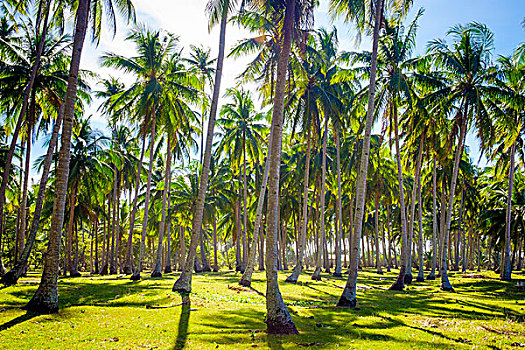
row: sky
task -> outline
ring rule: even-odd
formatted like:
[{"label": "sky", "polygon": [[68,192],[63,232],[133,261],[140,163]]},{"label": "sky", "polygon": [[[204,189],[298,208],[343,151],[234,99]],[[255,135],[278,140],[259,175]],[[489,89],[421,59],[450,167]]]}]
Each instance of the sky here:
[{"label": "sky", "polygon": [[[520,42],[525,42],[525,33],[520,24],[525,15],[525,0],[415,0],[407,20],[411,20],[420,8],[424,8],[424,15],[420,18],[415,54],[424,54],[428,41],[438,38],[446,38],[446,33],[449,28],[457,24],[463,24],[474,21],[486,24],[494,33],[495,47],[494,55],[510,55]],[[189,52],[189,45],[210,47],[214,58],[217,54],[219,33],[217,27],[209,31],[205,10],[206,0],[134,0],[137,13],[137,21],[152,29],[162,29],[178,35],[180,39],[180,46],[185,52]],[[101,78],[118,77],[125,83],[131,82],[133,77],[123,76],[120,72],[100,67],[99,57],[106,52],[112,52],[127,56],[134,56],[134,47],[130,42],[125,40],[130,28],[125,22],[119,21],[116,36],[106,27],[98,47],[87,39],[81,62],[81,68],[96,72]],[[320,5],[315,12],[315,28],[337,26],[341,50],[354,50],[371,49],[370,38],[363,37],[360,45],[356,47],[355,34],[351,24],[346,24],[339,20],[334,21],[328,12],[328,0],[320,0]],[[222,82],[221,93],[235,85],[235,78],[244,68],[250,58],[236,59],[226,58],[224,65],[224,73]],[[226,52],[239,40],[249,37],[249,33],[234,25],[228,25],[226,35]],[[94,100],[87,112],[91,117],[95,127],[105,131],[106,122],[97,110],[100,101]],[[467,137],[467,144],[471,151],[472,159],[477,163],[479,156],[479,142],[471,132]],[[43,153],[41,144],[37,144],[31,158],[35,159]],[[91,89],[96,90],[100,88],[94,81]],[[486,160],[482,159],[478,165],[482,166],[486,164]],[[33,173],[32,180],[38,180]]]}]

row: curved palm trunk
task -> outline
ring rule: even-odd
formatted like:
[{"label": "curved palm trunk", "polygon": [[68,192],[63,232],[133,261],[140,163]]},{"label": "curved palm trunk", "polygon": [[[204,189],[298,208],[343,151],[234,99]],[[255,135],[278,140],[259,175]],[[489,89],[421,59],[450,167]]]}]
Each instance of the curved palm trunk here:
[{"label": "curved palm trunk", "polygon": [[302,218],[301,230],[299,234],[298,241],[297,263],[291,275],[286,279],[286,282],[297,283],[299,275],[302,271],[302,267],[303,263],[305,246],[306,242],[306,234],[308,222],[308,198],[309,176],[310,165],[311,149],[311,129],[308,125],[307,140],[307,149],[305,166],[303,198],[302,202],[303,206],[301,219]]},{"label": "curved palm trunk", "polygon": [[421,176],[419,176],[417,181],[418,195],[418,219],[419,239],[418,243],[419,259],[419,266],[418,275],[416,279],[417,282],[424,282],[424,261],[423,256],[424,252],[423,237],[422,212],[422,207],[423,205],[421,193]]},{"label": "curved palm trunk", "polygon": [[[259,237],[259,233],[261,225],[262,219],[262,213],[264,205],[264,201],[265,197],[269,174],[269,158],[267,153],[267,158],[265,164],[264,172],[260,190],[259,195],[257,207],[256,217],[254,225],[254,229],[248,263],[239,283],[240,285],[248,287],[251,285],[251,279],[254,269],[255,265],[257,245]],[[268,150],[270,150],[272,146],[272,134],[270,134],[269,139]],[[262,249],[261,254],[262,256]]]},{"label": "curved palm trunk", "polygon": [[192,232],[188,256],[181,275],[175,283],[172,289],[182,293],[187,293],[191,292],[192,269],[196,255],[196,251],[202,226],[204,206],[210,166],[214,130],[221,84],[224,56],[228,6],[225,5],[220,24],[219,52],[217,60],[217,65],[215,77],[215,82],[210,110],[210,117],[208,121],[208,126],[206,142],[206,147],[202,167],[195,213],[193,220]]},{"label": "curved palm trunk", "polygon": [[70,191],[69,208],[69,218],[67,230],[67,245],[66,249],[67,259],[67,267],[66,269],[69,273],[71,277],[79,277],[80,275],[77,269],[76,259],[72,259],[72,253],[74,222],[74,218],[76,202],[77,188],[76,182],[72,187]]},{"label": "curved palm trunk", "polygon": [[71,136],[73,124],[73,115],[75,104],[80,60],[87,27],[90,0],[79,0],[76,16],[76,23],[71,62],[65,99],[63,127],[59,157],[55,183],[56,188],[53,209],[53,214],[50,227],[48,248],[45,256],[44,267],[41,282],[35,294],[25,308],[31,311],[41,313],[54,313],[58,311],[58,296],[57,283],[59,266],[60,238],[63,225],[69,169]]},{"label": "curved palm trunk", "polygon": [[283,300],[278,285],[277,263],[278,257],[277,244],[279,229],[279,185],[281,158],[282,134],[284,107],[284,102],[289,55],[291,50],[293,26],[296,0],[287,0],[283,26],[283,36],[281,49],[278,56],[277,69],[271,130],[273,143],[269,153],[270,165],[268,187],[267,229],[266,236],[266,277],[267,281],[266,296],[266,306],[267,312],[266,316],[267,332],[271,334],[298,334],[297,329]]},{"label": "curved palm trunk", "polygon": [[327,148],[328,126],[328,116],[325,116],[324,135],[322,149],[322,172],[321,176],[320,205],[320,227],[321,241],[319,246],[318,253],[316,268],[311,278],[313,280],[321,281],[321,258],[324,253],[324,244],[326,240],[325,215],[325,209],[326,179],[326,154]]},{"label": "curved palm trunk", "polygon": [[43,206],[46,188],[55,149],[57,144],[59,132],[62,123],[63,115],[63,109],[62,105],[57,116],[53,129],[51,138],[49,142],[48,148],[45,159],[38,191],[33,218],[25,247],[18,261],[8,273],[4,275],[0,281],[3,284],[7,286],[16,284],[18,279],[22,276],[28,261],[32,249],[34,244],[39,225],[40,218]]},{"label": "curved palm trunk", "polygon": [[432,228],[433,232],[432,239],[432,262],[431,271],[427,278],[429,280],[435,280],[436,276],[435,274],[437,262],[437,228],[438,230],[437,223],[437,197],[436,193],[437,189],[436,163],[436,157],[434,153],[433,158],[433,173],[432,177],[433,185],[432,189],[433,193],[433,221]]},{"label": "curved palm trunk", "polygon": [[[18,249],[19,254],[16,258],[17,262],[25,249],[26,241],[26,231],[28,211],[27,205],[28,187],[29,175],[30,163],[31,151],[32,131],[32,127],[28,123],[28,133],[26,143],[25,165],[24,174],[24,178],[22,192],[22,199],[20,211],[21,215],[20,225],[18,234],[19,242],[19,251]],[[34,120],[35,107],[34,104],[34,91],[32,97],[31,107],[30,108],[31,120]],[[24,265],[23,269],[24,271],[28,268]]]},{"label": "curved palm trunk", "polygon": [[511,257],[511,226],[512,200],[512,196],[514,177],[515,160],[516,140],[511,147],[509,175],[508,177],[509,181],[508,190],[507,206],[506,211],[506,224],[505,239],[504,258],[504,262],[503,269],[501,277],[502,280],[510,281],[511,279],[512,268]]},{"label": "curved palm trunk", "polygon": [[185,231],[184,227],[180,224],[179,231],[179,239],[180,249],[180,253],[179,270],[182,271],[185,260],[186,254],[185,232]]},{"label": "curved palm trunk", "polygon": [[242,271],[245,271],[247,263],[248,257],[247,229],[248,220],[247,213],[247,185],[246,168],[247,164],[246,159],[246,153],[245,136],[243,132],[243,234],[242,241],[243,245],[242,260]]},{"label": "curved palm trunk", "polygon": [[201,231],[200,243],[200,247],[202,266],[201,271],[197,271],[200,272],[211,272],[211,267],[210,267],[206,252],[206,246],[204,240],[204,235],[201,233],[204,231]]},{"label": "curved palm trunk", "polygon": [[[337,225],[336,232],[335,251],[336,263],[335,270],[333,274],[334,277],[342,277],[341,254],[341,248],[342,226],[342,198],[341,177],[340,154],[340,148],[339,131],[336,125],[334,125],[336,150],[337,181],[338,189],[337,197],[336,202],[336,215]],[[345,256],[345,262],[346,260],[346,254]]]},{"label": "curved palm trunk", "polygon": [[380,194],[376,190],[375,203],[375,210],[376,208],[375,215],[375,247],[376,249],[375,254],[377,273],[379,274],[383,274],[380,257],[379,240],[379,200]]},{"label": "curved palm trunk", "polygon": [[356,292],[357,290],[357,279],[359,260],[359,245],[361,238],[363,221],[363,217],[365,209],[366,183],[368,168],[370,148],[370,142],[373,120],[375,89],[377,66],[377,56],[378,44],[384,0],[376,0],[376,10],[374,22],[373,41],[368,99],[368,103],[363,141],[362,152],[360,160],[356,191],[356,200],[353,227],[353,233],[348,233],[353,243],[349,245],[350,259],[350,266],[348,279],[342,294],[336,306],[355,307],[357,304]]},{"label": "curved palm trunk", "polygon": [[144,214],[142,226],[141,240],[140,247],[139,258],[136,269],[130,278],[132,280],[139,280],[142,269],[142,265],[145,251],[145,245],[147,228],[149,211],[149,204],[151,189],[151,181],[153,169],[154,157],[154,144],[155,140],[156,120],[156,116],[155,105],[152,108],[152,123],[150,141],[149,149],[150,155],[146,190],[145,201]]},{"label": "curved palm trunk", "polygon": [[405,214],[406,214],[404,194],[402,171],[400,150],[399,143],[398,118],[397,113],[397,107],[393,105],[394,112],[395,142],[396,152],[396,156],[398,175],[397,173],[400,197],[401,227],[401,245],[400,266],[400,270],[397,278],[393,285],[390,288],[390,290],[403,290],[404,286],[404,281],[408,260],[408,252],[412,250],[410,247],[413,242],[407,242],[406,218]]},{"label": "curved palm trunk", "polygon": [[423,152],[424,140],[425,138],[423,133],[420,137],[420,141],[419,145],[418,156],[416,162],[416,170],[415,174],[411,200],[410,218],[409,225],[409,236],[407,248],[407,270],[405,276],[404,282],[406,285],[410,285],[413,279],[412,272],[412,259],[413,251],[412,247],[414,238],[414,224],[416,219],[415,215],[416,201],[420,208],[421,202],[417,200],[417,195],[419,188],[421,173],[421,168]]},{"label": "curved palm trunk", "polygon": [[133,232],[134,228],[137,209],[137,204],[139,195],[140,185],[140,178],[145,150],[146,141],[146,137],[143,137],[142,144],[141,153],[138,165],[136,178],[135,189],[135,196],[133,202],[133,206],[130,217],[130,224],[126,253],[124,271],[125,275],[131,274],[133,269]]},{"label": "curved palm trunk", "polygon": [[118,184],[119,172],[115,164],[114,169],[114,180],[113,195],[112,226],[112,235],[110,261],[110,266],[109,270],[110,274],[117,274],[117,257],[118,255],[117,250],[117,246],[118,234],[117,234],[119,223],[118,225],[119,195]]},{"label": "curved palm trunk", "polygon": [[213,238],[214,258],[214,263],[213,270],[214,272],[218,272],[219,271],[218,260],[218,253],[217,230],[216,213],[214,213],[213,218]]},{"label": "curved palm trunk", "polygon": [[172,157],[171,146],[171,139],[168,133],[167,152],[167,157],[165,173],[165,177],[163,194],[162,199],[162,204],[161,221],[159,227],[159,237],[157,250],[156,255],[155,267],[151,274],[151,277],[162,277],[162,256],[163,252],[164,232],[166,225],[166,217],[167,199],[171,181],[171,161]]},{"label": "curved palm trunk", "polygon": [[[454,166],[452,176],[449,194],[449,200],[444,234],[443,247],[443,254],[441,270],[441,289],[445,291],[454,291],[454,290],[448,279],[448,246],[450,233],[450,229],[453,210],[455,190],[458,176],[460,161],[462,156],[464,143],[465,142],[467,123],[467,117],[469,113],[464,113],[460,131],[459,140],[455,156]],[[465,108],[466,112],[467,112],[467,108]]]},{"label": "curved palm trunk", "polygon": [[41,58],[48,29],[48,21],[50,4],[51,0],[47,0],[40,3],[37,15],[35,28],[38,32],[42,19],[42,15],[44,15],[44,19],[40,39],[39,39],[35,56],[35,60],[32,66],[30,77],[24,92],[23,100],[19,115],[13,134],[10,146],[5,161],[3,176],[0,188],[0,217],[3,217],[3,211],[5,203],[5,195],[7,188],[12,161],[14,155],[19,134],[26,114],[37,73],[40,66]]}]

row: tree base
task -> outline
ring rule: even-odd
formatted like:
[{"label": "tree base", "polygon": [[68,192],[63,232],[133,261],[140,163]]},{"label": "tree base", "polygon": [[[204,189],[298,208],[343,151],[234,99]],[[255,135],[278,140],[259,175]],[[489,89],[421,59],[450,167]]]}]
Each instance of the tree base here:
[{"label": "tree base", "polygon": [[184,296],[185,295],[189,295],[191,292],[191,285],[188,284],[190,283],[185,283],[180,277],[174,284],[172,288],[172,289],[173,292],[177,292]]},{"label": "tree base", "polygon": [[267,325],[267,333],[275,335],[290,335],[299,334],[298,330],[292,320],[264,320]]},{"label": "tree base", "polygon": [[338,272],[340,273],[335,272],[331,275],[334,277],[342,277],[342,273]]},{"label": "tree base", "polygon": [[437,277],[433,274],[429,274],[427,277],[427,280],[435,280],[436,278]]},{"label": "tree base", "polygon": [[15,285],[17,282],[18,278],[16,273],[14,272],[16,271],[11,270],[3,275],[0,280],[0,283],[7,287],[10,286]]},{"label": "tree base", "polygon": [[130,267],[125,267],[123,271],[123,272],[125,275],[129,275],[133,273],[132,268]]},{"label": "tree base", "polygon": [[424,277],[417,277],[416,280],[416,282],[424,282],[425,281]]},{"label": "tree base", "polygon": [[171,266],[166,266],[164,270],[164,273],[171,273],[172,271]]},{"label": "tree base", "polygon": [[158,271],[155,271],[151,273],[151,277],[154,278],[158,278],[162,277],[162,273]]},{"label": "tree base", "polygon": [[406,285],[410,285],[412,283],[413,279],[413,278],[412,274],[405,274],[404,279],[404,284]]},{"label": "tree base", "polygon": [[443,291],[448,292],[455,292],[454,288],[451,286],[441,286],[441,288],[439,288]]},{"label": "tree base", "polygon": [[23,309],[29,312],[39,314],[53,314],[59,312],[58,303],[58,295],[56,291],[51,293],[50,295],[42,295],[38,289],[33,297],[26,306],[23,307]]},{"label": "tree base", "polygon": [[345,297],[346,296],[341,296],[336,306],[339,307],[343,307],[347,308],[356,309],[357,307],[357,299],[355,299],[355,298],[351,300]]},{"label": "tree base", "polygon": [[243,279],[242,279],[239,281],[239,285],[246,287],[251,287],[251,280]]},{"label": "tree base", "polygon": [[396,291],[402,291],[404,289],[404,285],[403,284],[398,282],[397,280],[393,285],[390,286],[389,290]]},{"label": "tree base", "polygon": [[311,280],[317,281],[321,281],[321,277],[320,274],[315,274],[315,273],[311,276]]},{"label": "tree base", "polygon": [[135,281],[137,281],[141,279],[140,273],[133,273],[131,277],[130,276],[130,280]]}]

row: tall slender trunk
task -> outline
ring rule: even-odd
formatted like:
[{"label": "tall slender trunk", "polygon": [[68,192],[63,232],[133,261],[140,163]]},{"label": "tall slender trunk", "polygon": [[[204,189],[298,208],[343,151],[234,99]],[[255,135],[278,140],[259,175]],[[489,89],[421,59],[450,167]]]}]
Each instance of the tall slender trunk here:
[{"label": "tall slender trunk", "polygon": [[370,148],[370,142],[373,120],[376,78],[377,66],[377,51],[383,11],[383,0],[376,0],[376,9],[374,21],[373,41],[371,61],[370,79],[368,95],[368,102],[365,127],[356,190],[355,218],[353,224],[353,232],[350,234],[352,238],[352,243],[349,248],[350,252],[350,264],[348,280],[341,296],[337,304],[338,306],[355,307],[357,304],[356,291],[357,293],[357,280],[359,257],[359,243],[361,239],[363,221],[363,217],[365,209],[366,185]]},{"label": "tall slender trunk", "polygon": [[511,258],[511,229],[512,197],[514,177],[515,160],[516,140],[511,147],[509,175],[508,177],[509,181],[508,190],[507,206],[506,211],[506,226],[505,237],[504,260],[504,264],[501,279],[509,281],[511,280],[512,267]]},{"label": "tall slender trunk", "polygon": [[73,239],[74,221],[74,216],[76,203],[77,187],[77,183],[73,183],[70,190],[69,207],[69,220],[67,228],[67,239],[66,252],[67,256],[66,263],[67,261],[66,269],[69,273],[71,277],[79,277],[80,275],[77,269],[77,266],[75,260],[72,260]]},{"label": "tall slender trunk", "polygon": [[[240,285],[249,287],[251,284],[251,279],[255,265],[256,252],[256,248],[262,220],[262,213],[264,205],[264,201],[265,197],[269,174],[269,162],[268,151],[267,154],[263,177],[259,194],[255,223],[254,224],[254,228],[250,252],[248,260],[248,263],[239,283]],[[270,134],[268,144],[268,150],[270,150],[272,145],[272,134]],[[260,253],[261,257],[263,255],[261,249]]]},{"label": "tall slender trunk", "polygon": [[[387,271],[389,272],[391,271],[392,259],[391,252],[392,254],[392,239],[390,227],[390,205],[387,205],[386,223],[387,227],[388,243],[388,260]],[[394,265],[398,265],[395,263],[394,261]]]},{"label": "tall slender trunk", "polygon": [[297,255],[297,263],[292,273],[286,280],[286,282],[297,283],[298,278],[302,270],[302,266],[304,257],[304,252],[306,240],[306,234],[308,222],[308,198],[309,178],[309,174],[311,151],[311,128],[312,127],[308,126],[307,135],[307,149],[304,174],[304,187],[302,203],[303,206],[302,211],[302,221],[301,230],[299,234],[298,250]]},{"label": "tall slender trunk", "polygon": [[397,278],[393,285],[390,288],[390,290],[402,290],[404,287],[404,283],[405,273],[407,269],[407,264],[409,264],[409,253],[411,250],[412,241],[408,242],[406,223],[406,214],[404,194],[403,181],[399,140],[397,107],[394,100],[393,108],[394,112],[393,114],[395,133],[395,138],[396,156],[398,175],[399,197],[401,217],[401,245],[400,266],[400,270]]},{"label": "tall slender trunk", "polygon": [[217,228],[216,211],[213,215],[213,237],[214,257],[214,264],[213,269],[214,273],[219,271],[218,260],[218,251],[217,232]]},{"label": "tall slender trunk", "polygon": [[375,202],[375,249],[376,247],[375,256],[377,272],[379,274],[383,274],[380,257],[379,240],[379,203],[380,195],[378,191],[376,189]]},{"label": "tall slender trunk", "polygon": [[185,264],[186,252],[185,234],[185,230],[184,227],[180,224],[179,231],[180,255],[179,268],[179,270],[183,271],[184,262]]},{"label": "tall slender trunk", "polygon": [[71,136],[73,124],[73,115],[75,104],[78,81],[78,75],[81,55],[86,32],[89,14],[90,0],[79,0],[76,15],[76,23],[71,61],[65,100],[63,128],[59,156],[59,163],[57,168],[55,184],[55,195],[53,207],[53,214],[50,227],[48,248],[45,254],[44,268],[40,284],[35,294],[25,308],[31,311],[41,313],[54,313],[58,311],[58,296],[57,283],[59,266],[60,246],[60,236],[63,224],[69,169]]},{"label": "tall slender trunk", "polygon": [[320,201],[320,229],[321,241],[319,246],[318,255],[318,259],[315,273],[310,277],[314,280],[321,281],[321,264],[320,264],[324,249],[324,243],[326,239],[325,216],[325,211],[326,207],[325,203],[326,185],[326,154],[327,148],[328,126],[328,117],[329,116],[325,115],[324,126],[324,132],[322,148],[322,167],[321,178]]},{"label": "tall slender trunk", "polygon": [[246,152],[245,135],[243,131],[243,232],[242,241],[243,245],[242,260],[242,270],[245,271],[247,263],[248,257],[247,229],[248,220],[247,211],[247,183],[246,168],[247,164],[246,159]]},{"label": "tall slender trunk", "polygon": [[424,282],[424,261],[423,256],[424,252],[423,237],[422,209],[423,204],[422,200],[421,189],[421,176],[419,175],[417,183],[418,193],[418,227],[419,233],[418,246],[419,262],[419,266],[418,275],[416,279],[417,282]]},{"label": "tall slender trunk", "polygon": [[289,56],[291,49],[296,0],[286,0],[286,8],[283,23],[283,31],[280,51],[278,57],[271,131],[272,135],[272,146],[269,152],[270,164],[268,187],[268,193],[266,245],[266,277],[267,281],[266,296],[266,315],[267,333],[272,334],[298,334],[297,329],[283,300],[279,289],[277,271],[277,243],[279,227],[279,188],[281,156],[284,103]]},{"label": "tall slender trunk", "polygon": [[127,275],[132,273],[133,267],[133,233],[135,222],[140,186],[140,178],[145,151],[146,145],[146,137],[144,136],[142,140],[141,154],[138,165],[135,186],[135,196],[133,201],[133,205],[130,217],[130,223],[128,239],[127,244],[124,272]]},{"label": "tall slender trunk", "polygon": [[0,217],[3,217],[3,211],[5,203],[5,195],[7,188],[12,161],[15,151],[16,145],[23,122],[26,116],[26,114],[37,73],[39,69],[46,36],[48,32],[48,20],[51,0],[47,0],[40,3],[37,15],[35,29],[37,33],[40,31],[40,25],[42,21],[42,16],[44,16],[42,31],[39,38],[34,62],[32,66],[31,73],[27,84],[25,88],[22,104],[16,125],[13,134],[10,146],[5,160],[4,169],[2,180],[0,187]]},{"label": "tall slender trunk", "polygon": [[412,245],[414,234],[415,212],[416,204],[417,200],[416,200],[418,188],[418,181],[420,181],[421,167],[423,153],[424,139],[424,133],[420,137],[418,152],[418,156],[416,161],[416,165],[414,181],[410,206],[410,213],[408,234],[409,234],[408,242],[407,249],[408,247],[407,256],[407,266],[404,281],[405,285],[410,285],[413,279],[412,272],[412,258],[413,252]]},{"label": "tall slender trunk", "polygon": [[118,218],[118,209],[119,205],[118,200],[118,183],[119,171],[114,164],[114,178],[113,197],[113,201],[112,206],[113,204],[112,215],[112,232],[111,243],[110,266],[110,274],[117,274],[116,258],[117,254],[116,249],[117,234]]},{"label": "tall slender trunk", "polygon": [[[336,220],[337,222],[335,242],[335,255],[336,261],[335,270],[333,274],[334,277],[342,277],[341,255],[342,223],[342,198],[341,177],[340,150],[339,129],[337,125],[334,125],[335,140],[336,148],[336,159],[337,185],[336,212]],[[345,267],[346,265],[346,254],[345,256]]]},{"label": "tall slender trunk", "polygon": [[0,282],[7,286],[15,284],[22,274],[28,261],[31,251],[33,247],[38,229],[45,196],[45,192],[55,149],[58,141],[58,137],[63,117],[63,103],[59,110],[53,129],[51,138],[49,142],[48,149],[45,158],[40,182],[32,221],[26,245],[18,261],[8,273],[3,276]]},{"label": "tall slender trunk", "polygon": [[147,179],[146,191],[144,209],[144,214],[142,226],[141,240],[140,244],[139,259],[135,270],[132,275],[130,279],[133,280],[139,280],[142,269],[143,260],[145,251],[145,245],[147,228],[148,220],[150,195],[151,191],[151,180],[153,171],[154,155],[155,134],[156,126],[156,106],[153,106],[151,116],[152,116],[151,125],[150,141],[149,150],[150,154],[149,165]]},{"label": "tall slender trunk", "polygon": [[172,157],[171,144],[171,138],[168,132],[167,139],[167,159],[166,164],[164,184],[164,188],[162,198],[162,204],[161,221],[159,227],[159,237],[157,250],[156,255],[155,267],[151,274],[151,277],[162,277],[162,256],[163,252],[164,232],[166,224],[166,218],[167,210],[166,212],[168,194],[170,186],[171,178],[171,161]]},{"label": "tall slender trunk", "polygon": [[[28,212],[27,204],[28,190],[29,175],[30,165],[31,151],[32,139],[32,133],[31,120],[28,124],[28,133],[26,143],[25,165],[24,172],[24,178],[22,192],[22,200],[20,209],[21,215],[21,219],[18,238],[19,236],[20,243],[18,247],[19,251],[19,256],[16,257],[18,261],[25,249],[26,239],[26,232]],[[31,119],[34,120],[34,113],[35,109],[34,104],[34,93],[33,96],[30,109]],[[27,268],[24,266],[24,270]]]},{"label": "tall slender trunk", "polygon": [[214,129],[220,91],[224,58],[225,40],[228,11],[228,6],[225,5],[220,24],[220,29],[219,50],[215,78],[215,82],[210,110],[210,116],[208,122],[208,126],[206,142],[206,147],[203,160],[199,186],[198,195],[193,223],[188,257],[181,275],[174,285],[172,289],[183,293],[187,293],[191,292],[191,283],[193,266],[196,255],[196,251],[199,240],[200,231],[202,227],[204,204],[210,167],[213,138]]},{"label": "tall slender trunk", "polygon": [[432,189],[433,201],[433,217],[432,228],[433,232],[432,239],[432,261],[431,272],[426,278],[430,280],[435,280],[436,276],[435,277],[437,258],[437,249],[438,251],[437,242],[437,232],[438,228],[437,217],[437,194],[436,196],[437,188],[436,163],[436,156],[434,153],[433,158],[433,168],[432,181],[433,185]]},{"label": "tall slender trunk", "polygon": [[459,169],[460,161],[462,156],[464,143],[466,135],[468,112],[467,108],[465,106],[465,112],[463,116],[463,120],[461,124],[458,145],[456,151],[453,171],[450,185],[448,209],[446,217],[445,232],[442,263],[441,270],[441,289],[445,291],[452,291],[454,290],[448,279],[448,271],[447,266],[448,260],[447,253],[447,245],[449,241],[451,222],[453,212],[454,198]]}]

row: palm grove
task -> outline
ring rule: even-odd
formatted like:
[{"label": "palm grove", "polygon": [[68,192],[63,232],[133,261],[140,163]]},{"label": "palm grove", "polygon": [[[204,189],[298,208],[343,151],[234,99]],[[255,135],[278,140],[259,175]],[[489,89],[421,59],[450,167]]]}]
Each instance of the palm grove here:
[{"label": "palm grove", "polygon": [[[349,277],[337,306],[357,306],[357,274],[362,267],[400,271],[392,290],[426,279],[439,279],[443,291],[453,291],[447,271],[493,269],[510,281],[512,271],[523,267],[524,244],[525,176],[523,172],[523,126],[525,122],[525,47],[522,43],[510,57],[495,57],[492,31],[481,23],[459,24],[428,44],[424,55],[414,56],[418,22],[425,20],[421,9],[410,22],[405,18],[412,4],[409,0],[330,0],[330,13],[350,23],[359,33],[372,35],[372,52],[341,51],[336,28],[314,28],[314,0],[243,1],[209,0],[206,9],[210,27],[219,26],[218,58],[203,46],[182,47],[178,35],[140,25],[131,0],[82,0],[76,1],[42,0],[20,2],[2,1],[0,31],[1,150],[0,227],[0,282],[11,286],[30,269],[42,270],[41,284],[26,308],[39,313],[58,312],[58,275],[127,274],[132,280],[179,271],[172,290],[186,295],[191,292],[192,273],[233,269],[240,272],[239,284],[249,287],[254,269],[266,270],[266,323],[270,333],[298,333],[280,293],[277,279],[278,269],[286,271],[288,284],[306,278],[321,280],[321,271]],[[102,79],[79,65],[85,40],[99,41],[102,30],[117,31],[117,16],[129,25],[127,39],[135,48],[131,57],[108,51],[100,57],[100,64],[133,78],[129,85],[114,78]],[[220,86],[225,57],[250,57],[235,86]],[[480,168],[474,164],[465,141],[469,131],[477,135],[490,166]],[[85,110],[94,98],[101,102],[97,112],[107,118],[107,133],[94,128]],[[232,25],[244,27],[252,35],[227,49],[225,39]],[[37,140],[44,140],[44,154],[31,164],[31,153]],[[33,183],[29,176],[34,168],[40,180]]]}]

